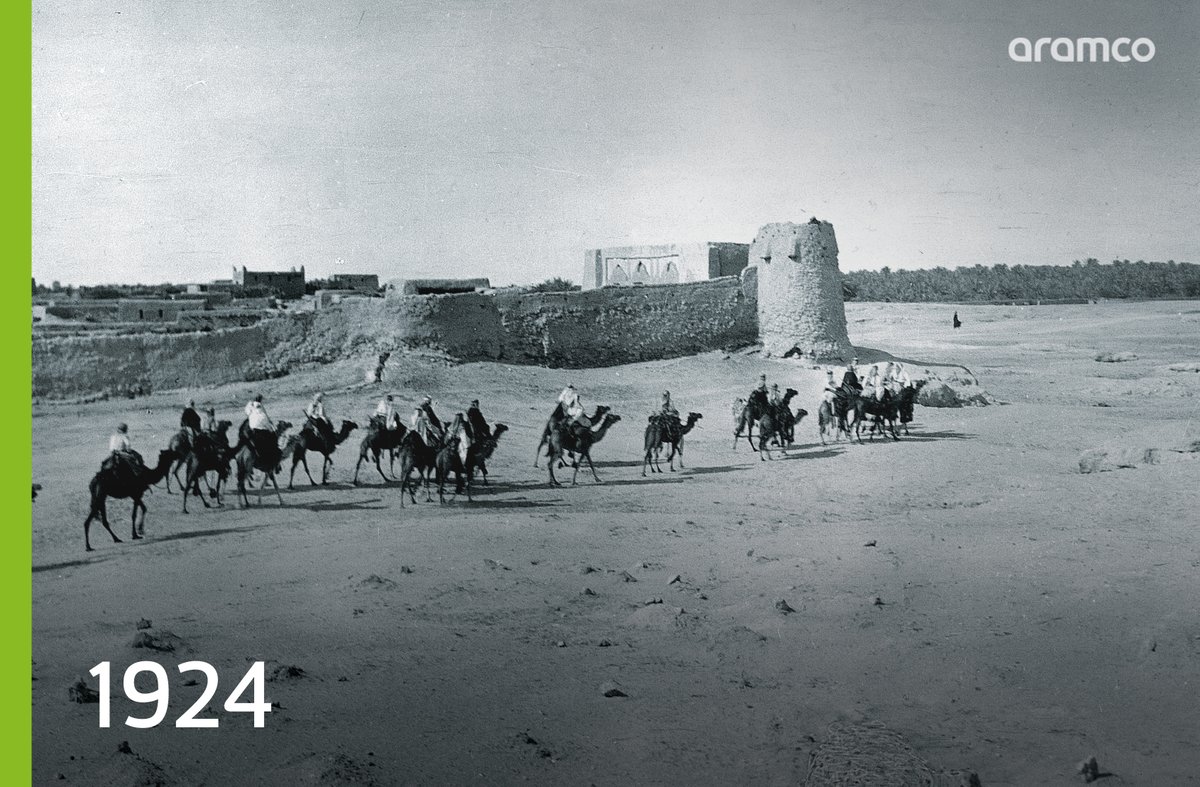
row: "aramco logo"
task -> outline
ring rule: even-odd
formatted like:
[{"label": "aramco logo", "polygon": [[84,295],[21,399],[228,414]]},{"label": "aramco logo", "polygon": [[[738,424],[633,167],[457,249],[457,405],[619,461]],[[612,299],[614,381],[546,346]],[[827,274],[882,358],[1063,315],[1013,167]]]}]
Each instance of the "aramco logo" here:
[{"label": "aramco logo", "polygon": [[[1019,63],[1041,62],[1045,59],[1066,63],[1083,63],[1110,62],[1127,63],[1131,60],[1141,63],[1149,62],[1154,56],[1156,49],[1152,39],[1141,37],[1134,39],[1122,37],[1111,40],[1100,37],[1085,37],[1073,39],[1064,37],[1043,37],[1031,42],[1028,38],[1018,37],[1009,42],[1008,51],[1010,59]],[[1044,52],[1047,48],[1049,52],[1048,58],[1044,58]]]}]

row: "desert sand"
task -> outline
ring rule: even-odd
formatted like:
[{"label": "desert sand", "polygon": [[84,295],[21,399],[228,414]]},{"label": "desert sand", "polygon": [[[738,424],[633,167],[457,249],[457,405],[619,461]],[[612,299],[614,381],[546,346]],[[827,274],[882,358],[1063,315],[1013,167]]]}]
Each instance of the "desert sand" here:
[{"label": "desert sand", "polygon": [[[253,391],[263,391],[272,416],[296,422],[311,391],[324,389],[329,414],[364,424],[384,388],[361,382],[371,359],[352,359],[271,381],[81,405],[34,405],[33,480],[43,485],[32,514],[34,784],[804,784],[836,725],[881,726],[879,753],[893,734],[950,784],[972,771],[984,785],[1072,784],[1078,762],[1094,755],[1111,785],[1200,783],[1200,455],[1183,450],[1200,435],[1200,305],[1193,301],[1029,307],[847,304],[850,337],[867,361],[885,352],[946,380],[976,380],[996,404],[956,409],[918,407],[911,437],[821,446],[814,417],[823,373],[797,361],[765,360],[752,352],[719,353],[605,369],[565,370],[449,362],[430,356],[393,357],[388,385],[406,406],[426,392],[444,416],[479,398],[489,419],[510,426],[474,499],[399,507],[399,490],[364,467],[361,487],[349,486],[361,430],[337,451],[331,486],[313,488],[300,472],[295,490],[243,511],[228,493],[224,509],[180,511],[181,497],[157,488],[147,499],[146,540],[129,542],[129,501],[108,503],[119,545],[93,526],[93,554],[82,549],[88,484],[120,419],[147,458],[166,445],[187,398],[216,403],[219,417],[235,419]],[[537,437],[557,393],[567,382],[623,417],[593,452],[603,484],[581,470],[578,485],[552,488],[533,462]],[[789,453],[764,463],[743,443],[731,449],[730,402],[750,390],[759,373],[801,392],[793,404],[810,410]],[[665,388],[681,411],[704,415],[685,443],[684,469],[641,477],[641,431]],[[171,674],[172,702],[166,723],[150,731],[122,727],[124,715],[148,713],[119,696],[119,674],[140,658],[158,660]],[[211,662],[223,679],[207,716],[220,719],[217,730],[177,730],[172,722],[200,693],[173,666],[190,658]],[[253,660],[267,661],[269,713],[264,730],[220,706]],[[67,688],[104,659],[118,677],[111,729],[97,729],[97,705],[71,702]],[[1152,461],[1110,472],[1080,473],[1082,452],[1152,451]],[[176,647],[169,653],[131,647],[141,619]],[[904,784],[901,772],[885,770],[873,784]],[[966,325],[949,329],[956,308]]]}]

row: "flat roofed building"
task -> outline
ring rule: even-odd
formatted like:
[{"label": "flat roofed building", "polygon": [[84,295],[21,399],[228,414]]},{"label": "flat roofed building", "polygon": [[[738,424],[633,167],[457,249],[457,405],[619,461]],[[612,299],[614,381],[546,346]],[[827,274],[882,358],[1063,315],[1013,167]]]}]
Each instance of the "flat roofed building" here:
[{"label": "flat roofed building", "polygon": [[116,319],[121,322],[173,322],[177,320],[181,312],[204,310],[206,303],[201,299],[170,300],[166,299],[123,299],[117,302]]},{"label": "flat roofed building", "polygon": [[245,290],[262,289],[275,296],[284,299],[297,299],[305,296],[305,275],[304,266],[290,271],[250,271],[244,266],[233,268],[233,283]]},{"label": "flat roofed building", "polygon": [[389,282],[389,290],[401,295],[422,295],[467,293],[490,289],[490,280],[486,278],[455,279],[449,278],[425,278],[421,279],[397,279]]},{"label": "flat roofed building", "polygon": [[627,286],[700,281],[739,274],[748,264],[749,244],[718,242],[688,243],[614,247],[586,250],[582,289],[593,289],[608,286]]},{"label": "flat roofed building", "polygon": [[329,281],[332,286],[331,289],[342,290],[350,290],[373,295],[379,292],[379,277],[375,274],[356,274],[338,273],[330,276]]}]

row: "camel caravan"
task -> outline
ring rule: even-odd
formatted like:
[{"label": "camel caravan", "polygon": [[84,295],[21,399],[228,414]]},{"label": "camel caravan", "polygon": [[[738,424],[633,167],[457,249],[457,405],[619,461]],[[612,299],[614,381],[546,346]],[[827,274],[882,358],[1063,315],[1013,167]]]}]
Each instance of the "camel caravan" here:
[{"label": "camel caravan", "polygon": [[[126,424],[120,424],[109,445],[110,452],[89,484],[91,503],[84,525],[85,549],[92,551],[89,534],[92,520],[98,520],[117,544],[120,540],[109,526],[106,509],[108,497],[132,500],[131,538],[140,539],[144,533],[146,510],[142,497],[162,480],[170,495],[172,478],[182,493],[182,511],[187,514],[189,498],[198,498],[205,507],[222,506],[221,493],[233,472],[239,505],[248,508],[257,475],[257,498],[259,505],[269,483],[280,506],[284,505],[277,478],[289,462],[288,489],[293,489],[298,466],[312,485],[328,485],[335,451],[360,425],[344,419],[336,429],[325,413],[323,393],[318,393],[304,410],[305,424],[292,435],[292,423],[269,418],[260,394],[246,405],[235,443],[230,441],[231,420],[217,420],[213,408],[198,413],[192,400],[182,412],[179,428],[152,468],[132,449]],[[416,504],[419,486],[430,503],[435,485],[440,503],[446,503],[446,486],[453,476],[453,496],[464,494],[470,503],[476,474],[488,485],[488,464],[508,426],[498,423],[490,427],[476,400],[446,423],[437,417],[428,395],[415,407],[406,425],[400,417],[393,394],[386,394],[366,423],[351,483],[357,486],[364,463],[372,467],[385,484],[400,482],[400,505]],[[862,381],[857,377],[857,357],[837,385],[830,369],[818,411],[819,436],[824,446],[827,436],[861,442],[863,424],[869,422],[868,439],[878,433],[898,440],[897,422],[907,434],[920,381],[914,383],[899,366],[872,367]],[[575,387],[569,384],[560,394],[542,432],[535,454],[535,468],[544,457],[550,485],[561,485],[554,470],[571,466],[573,486],[585,464],[598,484],[601,480],[592,460],[593,449],[622,418],[607,405],[597,405],[589,416]],[[733,402],[734,449],[742,435],[763,461],[770,459],[772,446],[785,452],[795,444],[795,430],[809,411],[791,408],[798,391],[789,387],[782,393],[762,375],[755,390]],[[666,391],[658,409],[646,418],[642,473],[662,473],[661,456],[665,449],[669,472],[683,466],[685,438],[704,416],[692,411],[682,418]],[[307,459],[311,453],[320,457],[320,482],[315,479]]]}]

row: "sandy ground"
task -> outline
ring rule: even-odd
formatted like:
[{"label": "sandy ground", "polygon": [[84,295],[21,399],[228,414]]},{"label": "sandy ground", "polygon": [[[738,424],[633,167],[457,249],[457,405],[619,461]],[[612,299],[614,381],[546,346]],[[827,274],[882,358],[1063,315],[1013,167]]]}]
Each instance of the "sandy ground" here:
[{"label": "sandy ground", "polygon": [[[795,403],[815,413],[821,374],[797,363],[720,354],[581,372],[412,360],[395,365],[404,402],[428,391],[443,415],[479,396],[490,419],[511,426],[491,464],[492,485],[474,500],[399,508],[399,490],[364,471],[365,486],[349,487],[360,431],[338,452],[331,487],[302,485],[260,508],[181,511],[179,495],[150,494],[146,541],[117,544],[93,527],[94,554],[82,551],[87,486],[116,420],[126,420],[143,451],[165,445],[184,399],[211,400],[230,418],[252,390],[263,390],[275,418],[294,416],[315,387],[326,389],[330,415],[364,421],[381,389],[359,383],[364,364],[350,361],[261,385],[159,394],[135,401],[34,407],[33,479],[45,486],[32,517],[34,783],[94,784],[799,784],[834,721],[880,723],[901,734],[932,767],[977,772],[984,785],[1071,784],[1078,761],[1095,754],[1110,783],[1154,785],[1200,783],[1200,460],[1170,451],[1159,464],[1098,474],[1078,473],[1079,452],[1099,446],[1175,447],[1196,432],[1200,376],[1169,365],[1200,360],[1200,304],[1174,302],[1018,308],[851,304],[850,338],[948,376],[963,364],[1002,405],[951,410],[919,408],[911,438],[821,447],[813,416],[801,423],[796,450],[764,463],[743,444],[731,451],[730,401],[750,388],[760,371],[802,391]],[[624,417],[594,450],[603,482],[551,488],[532,462],[538,432],[557,391],[568,381]],[[143,657],[162,661],[172,672],[171,714],[153,731],[124,728],[120,720],[143,709],[115,696],[112,729],[96,728],[97,705],[69,702],[67,686],[101,660],[113,661],[115,675]],[[640,474],[642,429],[662,389],[705,417],[686,441],[686,469],[645,479]],[[257,731],[248,716],[220,710],[225,696],[252,660],[300,667],[304,675],[266,684],[275,709]],[[173,667],[188,658],[212,662],[223,679],[212,709],[218,730],[176,730],[172,721],[200,694]],[[180,638],[172,654],[131,648],[141,617]],[[108,506],[118,536],[128,539],[128,501]],[[1099,352],[1133,352],[1137,361],[1098,364]],[[947,327],[954,307],[966,323],[958,332]],[[605,697],[615,683],[627,697]]]}]

